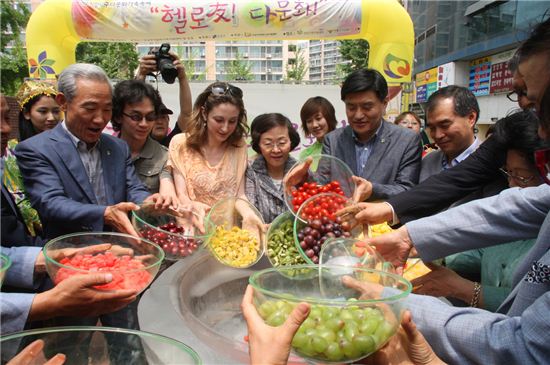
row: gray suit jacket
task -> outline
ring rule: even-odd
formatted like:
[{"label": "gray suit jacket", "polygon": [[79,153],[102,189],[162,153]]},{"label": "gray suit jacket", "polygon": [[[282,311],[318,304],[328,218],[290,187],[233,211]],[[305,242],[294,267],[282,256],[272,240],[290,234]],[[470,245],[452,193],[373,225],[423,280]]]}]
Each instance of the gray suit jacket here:
[{"label": "gray suit jacket", "polygon": [[550,186],[542,185],[538,187],[521,189],[517,188],[509,189],[496,196],[471,202],[430,217],[407,223],[408,229],[415,246],[422,258],[428,261],[468,249],[486,247],[500,243],[536,237],[536,243],[517,267],[514,280],[515,287],[496,313],[474,308],[460,308],[448,306],[436,299],[425,296],[411,295],[407,300],[406,306],[410,308],[419,328],[437,353],[447,362],[462,364],[534,364],[548,363],[550,353],[550,277]]},{"label": "gray suit jacket", "polygon": [[431,176],[440,173],[443,169],[442,164],[445,157],[444,153],[440,150],[432,152],[428,154],[422,159],[421,166],[421,170],[419,179],[419,183],[425,180]]},{"label": "gray suit jacket", "polygon": [[339,128],[326,135],[323,141],[323,153],[337,157],[346,163],[350,168],[354,175],[362,177],[373,183],[373,193],[370,200],[385,199],[409,189],[418,183],[421,160],[420,136],[408,129],[400,127],[383,120],[383,126],[378,135],[372,152],[362,172],[357,170],[356,152],[351,127]]},{"label": "gray suit jacket", "polygon": [[[52,238],[65,234],[83,231],[104,231],[104,206],[98,205],[93,189],[89,181],[88,176],[77,150],[63,126],[60,124],[54,129],[41,133],[18,144],[15,152],[26,190],[32,205],[38,212],[43,224],[45,238]],[[127,201],[139,204],[151,194],[136,175],[128,146],[123,140],[102,133],[99,144],[107,199],[109,205]]]}]

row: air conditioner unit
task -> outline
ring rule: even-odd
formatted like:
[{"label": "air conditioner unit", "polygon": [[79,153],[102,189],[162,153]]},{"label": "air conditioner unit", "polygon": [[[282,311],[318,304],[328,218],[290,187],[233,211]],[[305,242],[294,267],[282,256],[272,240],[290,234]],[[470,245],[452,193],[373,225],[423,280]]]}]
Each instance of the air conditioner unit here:
[{"label": "air conditioner unit", "polygon": [[272,69],[270,68],[268,68],[267,71],[267,73],[272,73]]},{"label": "air conditioner unit", "polygon": [[266,58],[271,59],[272,57],[272,55],[270,54],[266,54]]},{"label": "air conditioner unit", "polygon": [[244,53],[243,56],[244,58],[248,58],[249,56],[249,54],[248,53]]}]

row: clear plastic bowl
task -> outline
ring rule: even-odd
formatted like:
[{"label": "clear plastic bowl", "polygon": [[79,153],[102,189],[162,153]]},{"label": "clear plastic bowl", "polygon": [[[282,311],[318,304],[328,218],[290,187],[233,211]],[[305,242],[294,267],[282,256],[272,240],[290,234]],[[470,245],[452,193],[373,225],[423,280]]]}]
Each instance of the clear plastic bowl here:
[{"label": "clear plastic bowl", "polygon": [[322,245],[319,257],[319,266],[326,265],[331,266],[335,265],[342,266],[359,267],[379,270],[387,272],[395,273],[394,267],[390,263],[385,261],[383,257],[371,246],[362,240],[353,238],[333,238],[328,240]]},{"label": "clear plastic bowl", "polygon": [[178,260],[190,256],[201,248],[208,240],[214,229],[213,224],[203,217],[200,217],[197,213],[189,211],[169,212],[155,209],[153,204],[143,204],[139,210],[132,211],[132,224],[140,236],[153,242],[159,245],[165,253],[167,260]]},{"label": "clear plastic bowl", "polygon": [[291,212],[287,211],[276,217],[271,224],[267,233],[267,242],[266,255],[273,267],[304,264],[307,263],[300,254],[295,244],[294,237],[294,216]]},{"label": "clear plastic bowl", "polygon": [[[292,341],[292,350],[298,355],[314,362],[327,363],[348,363],[357,361],[368,356],[383,346],[397,332],[405,306],[405,300],[413,288],[408,281],[397,275],[377,270],[336,266],[326,266],[321,269],[315,265],[299,265],[262,270],[251,275],[249,282],[254,288],[254,303],[260,315],[268,325],[279,326],[284,322],[294,307],[301,302],[308,302],[311,306],[310,314],[297,332]],[[350,276],[356,285],[343,284],[343,276]]]},{"label": "clear plastic bowl", "polygon": [[[314,196],[305,201],[300,208],[295,217],[294,224],[294,239],[297,250],[308,264],[318,264],[320,252],[323,244],[331,238],[360,238],[363,234],[363,229],[362,225],[356,225],[354,218],[345,222],[334,215],[337,211],[352,204],[350,200],[340,195],[333,193],[323,193]],[[308,227],[311,233],[308,233]]]},{"label": "clear plastic bowl", "polygon": [[[352,179],[353,173],[346,163],[339,159],[330,155],[319,154],[310,156],[308,158],[300,160],[288,171],[283,180],[285,184],[283,191],[284,193],[284,199],[288,209],[295,214],[303,203],[310,197],[314,195],[309,196],[299,190],[305,182],[314,184],[318,193],[331,192],[330,187],[323,189],[323,187],[333,181],[337,181],[340,188],[344,196],[351,198],[355,191],[356,185]],[[308,159],[312,161],[308,169],[303,169],[304,165]],[[314,192],[306,188],[310,193]]]},{"label": "clear plastic bowl", "polygon": [[65,364],[84,364],[89,365],[110,364],[114,365],[145,364],[202,364],[200,357],[193,349],[183,343],[167,337],[147,332],[117,328],[81,326],[83,327],[69,327],[47,328],[20,332],[0,337],[0,343],[2,350],[2,363],[9,361],[26,347],[35,341],[40,340],[44,342],[43,350],[36,354],[34,361],[25,364],[43,364],[52,357],[59,353],[67,356]]},{"label": "clear plastic bowl", "polygon": [[56,284],[74,275],[105,273],[112,273],[113,279],[110,283],[94,287],[96,290],[110,291],[122,289],[134,289],[141,292],[150,284],[155,277],[164,258],[164,252],[159,246],[145,239],[121,233],[97,232],[90,233],[78,233],[61,236],[46,243],[43,249],[47,271],[52,281]]},{"label": "clear plastic bowl", "polygon": [[9,268],[11,265],[11,259],[7,256],[3,254],[0,254],[0,288],[2,284],[6,273]]},{"label": "clear plastic bowl", "polygon": [[259,211],[251,204],[246,200],[234,197],[228,197],[217,202],[210,210],[206,219],[211,222],[215,228],[213,234],[209,237],[208,246],[214,257],[221,263],[228,266],[236,268],[247,268],[258,262],[265,252],[265,224]]}]

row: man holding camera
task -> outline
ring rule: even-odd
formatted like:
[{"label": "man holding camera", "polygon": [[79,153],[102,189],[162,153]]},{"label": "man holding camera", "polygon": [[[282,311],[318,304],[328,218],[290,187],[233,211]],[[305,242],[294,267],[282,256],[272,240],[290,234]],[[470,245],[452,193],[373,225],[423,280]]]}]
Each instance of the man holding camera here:
[{"label": "man holding camera", "polygon": [[[140,64],[137,72],[136,79],[145,80],[146,76],[156,72],[160,72],[164,80],[168,83],[174,83],[172,79],[173,75],[169,64],[166,62],[168,57],[172,60],[172,64],[178,74],[176,75],[179,85],[179,91],[180,113],[178,117],[176,126],[172,132],[162,140],[161,144],[168,146],[172,136],[180,132],[185,130],[186,125],[192,114],[192,104],[191,91],[185,69],[178,56],[175,52],[169,51],[169,45],[163,44],[158,51],[151,52],[140,59]],[[164,118],[160,114],[158,118]]]}]

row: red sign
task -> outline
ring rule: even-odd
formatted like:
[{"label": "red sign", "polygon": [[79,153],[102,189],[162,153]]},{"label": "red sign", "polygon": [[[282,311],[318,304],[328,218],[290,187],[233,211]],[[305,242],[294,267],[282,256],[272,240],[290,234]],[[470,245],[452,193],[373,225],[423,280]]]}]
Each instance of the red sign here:
[{"label": "red sign", "polygon": [[500,63],[492,64],[491,69],[490,92],[491,94],[512,91],[513,74],[509,71],[507,62],[502,62]]}]

